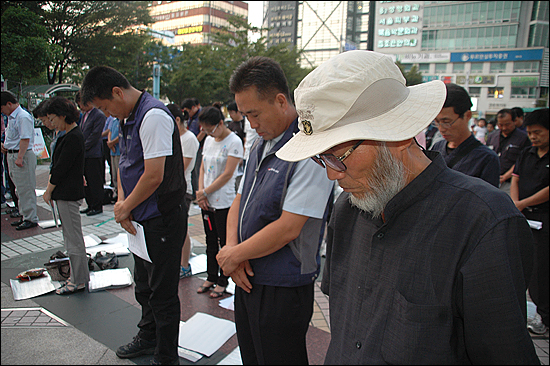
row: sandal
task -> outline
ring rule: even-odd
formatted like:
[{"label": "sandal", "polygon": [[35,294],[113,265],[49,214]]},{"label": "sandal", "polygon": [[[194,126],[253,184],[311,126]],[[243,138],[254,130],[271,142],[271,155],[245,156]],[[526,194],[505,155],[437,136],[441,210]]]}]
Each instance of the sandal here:
[{"label": "sandal", "polygon": [[226,293],[225,288],[226,287],[218,286],[215,288],[223,288],[223,290],[222,291],[218,291],[214,290],[210,293],[210,297],[214,299],[221,297]]},{"label": "sandal", "polygon": [[214,287],[214,283],[208,286],[204,285],[209,281],[205,281],[205,284],[201,285],[197,291],[197,293],[201,294],[207,292],[210,288]]},{"label": "sandal", "polygon": [[56,294],[60,295],[69,294],[84,290],[86,286],[84,283],[77,285],[68,280],[64,285],[56,290]]}]

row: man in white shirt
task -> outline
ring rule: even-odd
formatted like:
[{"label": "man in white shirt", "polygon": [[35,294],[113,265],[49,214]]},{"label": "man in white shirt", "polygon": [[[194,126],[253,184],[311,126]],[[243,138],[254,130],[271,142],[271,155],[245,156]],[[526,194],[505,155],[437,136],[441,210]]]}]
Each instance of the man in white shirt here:
[{"label": "man in white shirt", "polygon": [[37,202],[35,190],[36,186],[36,177],[35,173],[36,165],[36,158],[32,149],[34,141],[34,119],[31,114],[26,111],[21,107],[16,98],[10,91],[1,91],[1,112],[8,117],[8,125],[6,132],[5,140],[2,146],[2,152],[7,153],[7,157],[10,175],[16,187],[19,200],[19,211],[22,216],[20,220],[11,223],[12,226],[16,226],[16,230],[25,230],[31,228],[36,227],[39,219],[37,213]]}]

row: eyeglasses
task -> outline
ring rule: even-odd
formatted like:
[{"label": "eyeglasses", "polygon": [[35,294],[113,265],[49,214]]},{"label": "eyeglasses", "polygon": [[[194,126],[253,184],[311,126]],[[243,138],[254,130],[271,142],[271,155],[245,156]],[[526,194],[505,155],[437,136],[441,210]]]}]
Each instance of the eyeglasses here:
[{"label": "eyeglasses", "polygon": [[439,128],[441,126],[447,129],[451,128],[452,126],[457,120],[461,118],[459,115],[454,121],[450,122],[438,122],[435,118],[433,122],[435,126]]},{"label": "eyeglasses", "polygon": [[366,140],[360,140],[352,147],[345,152],[341,157],[337,157],[332,154],[322,154],[311,157],[315,162],[324,168],[328,167],[338,172],[345,172],[347,169],[346,165],[342,162],[359,146]]},{"label": "eyeglasses", "polygon": [[213,135],[214,134],[216,130],[219,125],[220,124],[216,125],[212,131],[207,131],[206,129],[202,128],[202,129],[205,133],[209,135]]}]

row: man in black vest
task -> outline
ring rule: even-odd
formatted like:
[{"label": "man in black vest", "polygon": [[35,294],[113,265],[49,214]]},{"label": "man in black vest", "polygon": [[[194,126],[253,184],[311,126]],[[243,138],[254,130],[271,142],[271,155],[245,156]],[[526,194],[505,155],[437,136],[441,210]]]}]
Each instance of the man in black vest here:
[{"label": "man in black vest", "polygon": [[136,299],[142,308],[142,316],[138,326],[141,330],[131,343],[117,348],[116,355],[121,358],[131,358],[146,354],[154,354],[153,364],[179,364],[179,357],[177,352],[180,316],[180,304],[178,296],[179,264],[183,242],[187,228],[187,209],[184,202],[186,187],[183,177],[183,161],[178,129],[172,115],[166,107],[148,93],[132,87],[124,76],[111,67],[99,66],[90,70],[83,80],[82,89],[82,102],[92,102],[97,108],[108,111],[112,116],[122,121],[120,145],[121,155],[119,165],[118,200],[114,207],[115,220],[129,233],[134,235],[142,227],[145,240],[141,253],[133,249],[135,265],[134,274]]},{"label": "man in black vest", "polygon": [[444,139],[435,143],[430,149],[441,153],[448,166],[453,169],[468,175],[480,178],[498,188],[499,184],[500,166],[498,157],[495,152],[485,146],[476,139],[469,128],[469,121],[472,115],[470,109],[472,105],[470,97],[465,89],[458,85],[450,83],[446,84],[447,94],[445,102],[442,109],[434,121],[434,123],[439,129]]}]

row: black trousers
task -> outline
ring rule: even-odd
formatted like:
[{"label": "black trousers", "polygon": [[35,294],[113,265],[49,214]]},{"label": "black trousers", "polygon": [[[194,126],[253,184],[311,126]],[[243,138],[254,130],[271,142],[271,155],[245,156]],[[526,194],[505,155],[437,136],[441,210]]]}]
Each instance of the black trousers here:
[{"label": "black trousers", "polygon": [[235,292],[235,317],[237,336],[243,365],[272,365],[279,364],[291,365],[308,364],[308,360],[306,344],[306,335],[313,312],[314,284],[297,287],[280,287],[254,284],[250,294],[237,286]]},{"label": "black trousers", "polygon": [[542,230],[531,229],[535,240],[534,261],[533,270],[529,284],[529,294],[537,308],[537,312],[541,317],[544,324],[549,327],[549,280],[550,276],[549,265],[549,228],[550,222],[549,217],[549,212],[543,212],[539,213],[535,212],[531,213],[524,210],[523,212],[527,219],[542,222]]},{"label": "black trousers", "polygon": [[103,196],[103,181],[102,170],[105,171],[104,164],[102,168],[102,157],[96,158],[85,158],[84,173],[87,184],[85,187],[85,197],[88,207],[94,210],[102,210]]},{"label": "black trousers", "polygon": [[134,255],[135,265],[134,269],[135,291],[135,296],[142,309],[142,317],[138,324],[140,337],[150,341],[156,341],[155,359],[163,364],[168,364],[179,359],[177,350],[178,342],[180,315],[180,304],[178,292],[179,275],[181,252],[187,229],[188,217],[183,205],[169,213],[162,216],[141,222],[144,230],[148,253],[152,263]]},{"label": "black trousers", "polygon": [[227,287],[228,283],[228,276],[224,275],[218,264],[216,257],[220,249],[224,247],[226,243],[226,231],[227,219],[229,208],[212,211],[207,211],[201,210],[203,221],[204,229],[206,236],[206,243],[207,247],[206,251],[207,257],[207,281],[212,282],[223,287]]}]

